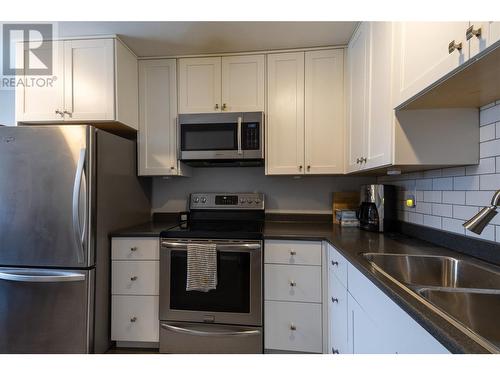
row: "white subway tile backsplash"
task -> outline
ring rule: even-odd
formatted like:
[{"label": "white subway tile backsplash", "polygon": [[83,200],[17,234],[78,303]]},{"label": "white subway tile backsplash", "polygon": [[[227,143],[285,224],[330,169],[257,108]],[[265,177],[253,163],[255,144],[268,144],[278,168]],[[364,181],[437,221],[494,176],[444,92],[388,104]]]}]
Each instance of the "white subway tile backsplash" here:
[{"label": "white subway tile backsplash", "polygon": [[418,202],[417,200],[416,208],[416,212],[419,213],[428,214],[432,214],[432,203],[422,202]]},{"label": "white subway tile backsplash", "polygon": [[489,174],[485,175],[481,175],[480,178],[480,189],[483,190],[496,190],[500,189],[500,174]]},{"label": "white subway tile backsplash", "polygon": [[441,229],[442,227],[442,218],[438,216],[424,215],[423,218],[423,224],[437,229]]},{"label": "white subway tile backsplash", "polygon": [[476,214],[479,210],[479,208],[475,206],[468,206],[454,205],[453,208],[453,218],[465,220],[468,220]]},{"label": "white subway tile backsplash", "polygon": [[[399,195],[398,216],[400,220],[444,230],[472,237],[493,241],[500,243],[500,213],[495,217],[485,229],[482,235],[478,236],[462,227],[462,223],[473,216],[484,206],[489,205],[494,192],[500,188],[500,100],[480,108],[480,161],[478,165],[454,167],[418,172],[413,172],[399,176],[385,176],[378,179],[398,186],[400,191]],[[406,208],[403,201],[408,194],[416,194],[416,208]]]},{"label": "white subway tile backsplash", "polygon": [[480,128],[480,142],[483,142],[495,139],[496,137],[496,127],[494,123],[493,124],[487,125]]},{"label": "white subway tile backsplash", "polygon": [[448,231],[460,234],[465,234],[465,229],[462,224],[466,221],[456,219],[448,218],[443,218],[442,221],[442,229]]},{"label": "white subway tile backsplash", "polygon": [[426,202],[437,203],[441,203],[442,201],[442,192],[440,191],[424,191],[424,201]]},{"label": "white subway tile backsplash", "polygon": [[432,203],[432,215],[444,217],[452,217],[452,208],[453,206],[449,204],[438,204],[434,203],[433,205]]},{"label": "white subway tile backsplash", "polygon": [[478,165],[468,166],[466,168],[466,174],[469,175],[474,175],[485,174],[494,173],[496,172],[495,167],[496,162],[494,157],[492,157],[488,158],[480,159],[480,163]]},{"label": "white subway tile backsplash", "polygon": [[454,182],[453,184],[454,190],[479,190],[479,176],[464,176],[462,177],[454,177]]},{"label": "white subway tile backsplash", "polygon": [[432,178],[441,177],[442,175],[442,170],[440,169],[435,169],[437,170],[432,170],[424,171],[424,178]]},{"label": "white subway tile backsplash", "polygon": [[419,190],[432,190],[432,179],[419,179],[421,180],[416,180],[416,189]]},{"label": "white subway tile backsplash", "polygon": [[434,178],[432,184],[432,190],[453,190],[453,179],[452,177],[448,177],[446,178]]},{"label": "white subway tile backsplash", "polygon": [[443,203],[454,204],[465,204],[465,191],[443,191],[442,200]]},{"label": "white subway tile backsplash", "polygon": [[500,120],[500,108],[499,104],[494,106],[480,111],[480,126],[482,126],[490,124],[496,122]]},{"label": "white subway tile backsplash", "polygon": [[465,167],[454,167],[452,168],[447,168],[442,170],[442,177],[448,177],[463,176],[466,174],[465,171]]},{"label": "white subway tile backsplash", "polygon": [[500,139],[496,139],[496,140],[487,141],[480,144],[480,158],[492,157],[493,156],[498,156],[500,148]]},{"label": "white subway tile backsplash", "polygon": [[469,191],[467,192],[466,193],[466,205],[483,206],[489,205],[491,201],[492,196],[493,198],[494,191]]}]

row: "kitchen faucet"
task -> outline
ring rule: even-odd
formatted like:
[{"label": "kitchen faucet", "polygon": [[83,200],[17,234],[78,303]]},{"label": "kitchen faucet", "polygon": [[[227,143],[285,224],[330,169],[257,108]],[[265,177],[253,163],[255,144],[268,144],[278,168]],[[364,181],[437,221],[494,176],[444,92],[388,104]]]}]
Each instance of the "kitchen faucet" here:
[{"label": "kitchen faucet", "polygon": [[497,209],[500,204],[500,190],[497,190],[493,196],[490,206],[482,208],[479,212],[470,219],[463,224],[465,228],[477,234],[481,234],[484,229],[497,213]]}]

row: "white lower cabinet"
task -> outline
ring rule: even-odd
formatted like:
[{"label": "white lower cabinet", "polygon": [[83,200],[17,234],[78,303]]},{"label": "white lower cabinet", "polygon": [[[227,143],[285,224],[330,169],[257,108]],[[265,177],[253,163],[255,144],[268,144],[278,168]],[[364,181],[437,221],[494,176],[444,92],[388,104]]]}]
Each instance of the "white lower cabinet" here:
[{"label": "white lower cabinet", "polygon": [[352,353],[348,343],[348,292],[344,285],[335,277],[330,277],[329,284],[328,306],[329,324],[329,343],[328,347],[331,354],[347,354]]},{"label": "white lower cabinet", "polygon": [[118,342],[126,342],[126,346],[134,346],[134,341],[142,346],[146,343],[155,346],[159,339],[159,238],[112,238],[112,290],[111,339]]},{"label": "white lower cabinet", "polygon": [[326,264],[321,241],[273,240],[266,240],[264,250],[264,301],[264,345],[266,352],[279,351],[315,353],[322,353],[326,344],[326,336],[323,332],[326,305],[323,302],[323,278],[325,274]]}]

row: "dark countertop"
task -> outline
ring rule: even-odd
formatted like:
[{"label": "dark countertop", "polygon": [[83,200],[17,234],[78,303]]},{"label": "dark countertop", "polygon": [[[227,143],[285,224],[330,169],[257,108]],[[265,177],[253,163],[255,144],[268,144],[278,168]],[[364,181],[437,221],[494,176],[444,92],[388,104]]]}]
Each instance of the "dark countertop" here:
[{"label": "dark countertop", "polygon": [[[264,239],[271,239],[324,240],[328,242],[340,252],[344,257],[431,334],[452,353],[489,353],[486,349],[469,337],[430,308],[419,301],[406,290],[372,268],[369,262],[362,257],[359,253],[371,252],[448,255],[458,258],[471,258],[454,251],[417,239],[400,234],[382,234],[364,231],[357,228],[343,228],[332,223],[316,222],[292,222],[266,221],[264,229]],[[175,226],[178,222],[171,221],[169,222],[147,223],[116,232],[111,236],[130,237],[157,237],[162,230]]]}]

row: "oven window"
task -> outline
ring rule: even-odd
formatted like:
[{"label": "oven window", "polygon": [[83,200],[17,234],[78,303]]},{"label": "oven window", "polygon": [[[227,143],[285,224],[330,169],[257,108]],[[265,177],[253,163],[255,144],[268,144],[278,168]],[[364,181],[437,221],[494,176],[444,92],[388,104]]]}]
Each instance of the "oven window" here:
[{"label": "oven window", "polygon": [[187,267],[187,251],[171,251],[171,273],[170,308],[177,310],[208,311],[217,312],[250,313],[250,254],[247,252],[218,252],[217,259],[217,288],[208,292],[190,291],[186,291]]},{"label": "oven window", "polygon": [[181,147],[182,151],[200,151],[223,150],[237,150],[237,124],[231,123],[226,123],[224,124],[185,124],[181,125]]}]

